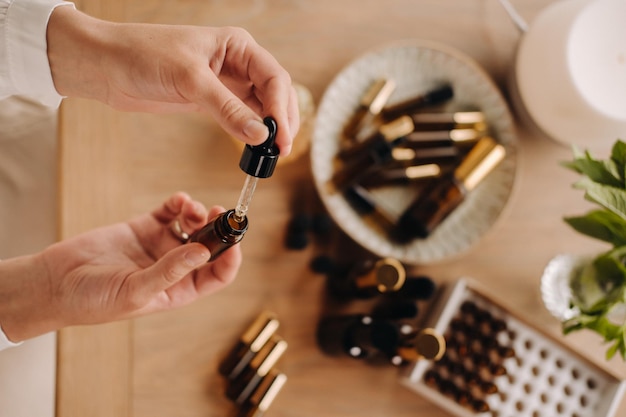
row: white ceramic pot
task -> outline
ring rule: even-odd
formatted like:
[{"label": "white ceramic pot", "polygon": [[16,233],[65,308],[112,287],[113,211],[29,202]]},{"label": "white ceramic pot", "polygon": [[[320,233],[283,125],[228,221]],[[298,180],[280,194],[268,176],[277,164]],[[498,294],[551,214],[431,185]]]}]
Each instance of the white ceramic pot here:
[{"label": "white ceramic pot", "polygon": [[517,54],[514,75],[519,104],[536,125],[549,136],[563,143],[574,144],[584,149],[607,149],[618,138],[626,139],[626,0],[560,0],[547,7],[533,20],[521,40]]}]

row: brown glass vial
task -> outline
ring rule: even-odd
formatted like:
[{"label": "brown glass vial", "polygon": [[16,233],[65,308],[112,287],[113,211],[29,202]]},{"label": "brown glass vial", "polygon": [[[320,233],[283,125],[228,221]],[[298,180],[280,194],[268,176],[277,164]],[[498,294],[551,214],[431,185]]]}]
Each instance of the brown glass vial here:
[{"label": "brown glass vial", "polygon": [[250,362],[244,371],[235,379],[230,382],[226,389],[226,393],[227,397],[233,400],[236,404],[241,405],[248,400],[263,379],[275,366],[287,348],[287,342],[278,336],[274,336],[267,342]]},{"label": "brown glass vial", "polygon": [[425,328],[417,332],[410,344],[397,347],[397,354],[404,362],[415,362],[424,359],[438,361],[444,356],[446,349],[446,342],[444,336],[432,328]]},{"label": "brown glass vial", "polygon": [[384,230],[391,230],[394,226],[396,222],[396,218],[377,202],[375,197],[365,188],[357,184],[356,184],[344,191],[344,196],[357,213],[359,213],[366,221],[371,219],[374,224],[379,226]]},{"label": "brown glass vial", "polygon": [[201,229],[195,232],[189,237],[188,242],[197,242],[201,243],[208,248],[211,253],[210,262],[215,260],[225,251],[242,240],[248,228],[248,220],[246,215],[241,218],[236,216],[234,208],[220,214]]},{"label": "brown glass vial", "polygon": [[417,130],[424,130],[428,131],[439,130],[450,130],[468,128],[474,129],[480,131],[487,131],[487,125],[485,117],[483,113],[479,111],[461,111],[450,113],[446,112],[430,113],[421,112],[417,113],[412,113],[411,116],[415,124]]},{"label": "brown glass vial", "polygon": [[395,89],[396,84],[393,80],[387,79],[381,79],[374,81],[362,97],[356,111],[347,122],[343,130],[343,134],[346,139],[351,142],[357,140],[356,137],[365,126],[372,123],[374,119],[380,112]]},{"label": "brown glass vial", "polygon": [[439,176],[442,171],[441,167],[437,164],[433,163],[404,167],[395,167],[377,170],[361,181],[361,185],[365,187],[375,187],[391,185],[402,185],[417,184]]},{"label": "brown glass vial", "polygon": [[336,274],[328,278],[327,283],[327,288],[331,295],[339,299],[349,300],[352,299],[366,299],[375,297],[379,295],[392,293],[399,290],[403,285],[406,279],[406,270],[403,264],[398,260],[391,258],[382,258],[377,260],[371,259],[360,260],[351,265],[347,266]]},{"label": "brown glass vial", "polygon": [[392,151],[398,144],[398,140],[413,130],[413,125],[409,117],[395,120],[381,127],[376,135],[369,141],[365,144],[365,148],[355,153],[349,161],[346,161],[340,169],[336,171],[331,179],[327,184],[327,189],[329,193],[333,193],[337,191],[343,191],[348,187],[356,183],[392,159]]},{"label": "brown glass vial", "polygon": [[269,408],[280,391],[283,387],[287,380],[287,376],[278,370],[272,369],[263,379],[251,395],[238,410],[237,417],[262,417]]},{"label": "brown glass vial", "polygon": [[453,88],[449,85],[443,85],[425,93],[401,102],[395,103],[392,105],[386,106],[380,111],[381,116],[384,121],[389,121],[404,115],[412,113],[424,107],[440,104],[450,100],[453,96]]},{"label": "brown glass vial", "polygon": [[416,238],[427,238],[437,226],[456,208],[464,201],[467,193],[474,189],[505,157],[505,148],[488,135],[478,141],[456,169],[450,174],[440,179],[434,180],[429,188],[424,191],[407,209],[401,216],[393,235],[396,240],[403,242],[407,242]]},{"label": "brown glass vial", "polygon": [[419,148],[443,146],[454,146],[473,145],[484,135],[484,131],[471,128],[458,128],[458,129],[434,131],[415,131],[407,135],[402,145],[410,148]]},{"label": "brown glass vial", "polygon": [[237,378],[261,349],[276,332],[279,326],[279,322],[275,314],[264,310],[246,330],[237,342],[235,346],[220,364],[219,368],[219,372],[230,380]]}]

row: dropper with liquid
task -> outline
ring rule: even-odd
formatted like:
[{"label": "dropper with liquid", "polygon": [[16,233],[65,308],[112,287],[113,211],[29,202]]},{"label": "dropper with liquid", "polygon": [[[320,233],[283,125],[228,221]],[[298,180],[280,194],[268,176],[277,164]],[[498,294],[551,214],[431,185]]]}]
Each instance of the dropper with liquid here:
[{"label": "dropper with liquid", "polygon": [[258,177],[255,177],[251,175],[247,175],[240,195],[239,199],[235,208],[234,219],[239,222],[243,220],[246,217],[252,197],[256,188],[256,185],[258,181]]},{"label": "dropper with liquid", "polygon": [[246,145],[241,157],[239,167],[247,174],[235,211],[235,219],[243,219],[246,215],[259,178],[267,178],[272,175],[278,159],[279,154],[279,150],[275,143],[277,129],[277,125],[274,119],[270,117],[266,117],[263,121],[268,128],[269,133],[268,138],[265,142],[257,146]]},{"label": "dropper with liquid", "polygon": [[203,243],[211,252],[210,262],[214,260],[224,251],[240,241],[247,230],[248,226],[247,212],[259,178],[267,178],[272,175],[279,156],[279,150],[275,143],[277,125],[274,119],[266,116],[263,123],[268,127],[269,133],[268,138],[263,144],[256,146],[246,145],[242,154],[239,166],[247,175],[235,209],[231,209],[219,215],[201,229],[191,235],[188,241]]}]

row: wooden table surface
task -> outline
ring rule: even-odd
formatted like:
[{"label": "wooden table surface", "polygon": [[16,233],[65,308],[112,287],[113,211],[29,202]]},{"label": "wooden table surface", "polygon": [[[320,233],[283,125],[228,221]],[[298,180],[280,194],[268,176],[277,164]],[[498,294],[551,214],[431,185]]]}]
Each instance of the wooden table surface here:
[{"label": "wooden table surface", "polygon": [[[223,394],[224,382],[216,366],[250,322],[264,309],[275,311],[280,321],[279,333],[290,345],[279,366],[289,379],[268,414],[277,417],[347,416],[449,416],[446,412],[400,385],[397,367],[373,367],[355,360],[325,356],[314,343],[317,320],[325,313],[323,279],[309,270],[309,261],[326,248],[314,244],[302,251],[289,251],[283,246],[286,225],[293,213],[292,201],[296,190],[313,189],[307,154],[293,162],[281,164],[272,178],[260,182],[249,213],[251,228],[243,242],[244,262],[236,282],[225,290],[184,309],[134,320],[96,326],[66,328],[59,333],[57,417],[199,417],[232,415],[234,408]],[[317,104],[329,82],[345,65],[368,49],[394,40],[416,38],[443,42],[472,56],[496,81],[505,93],[520,35],[497,0],[318,0],[246,1],[77,0],[77,8],[96,16],[117,21],[243,26],[289,70],[294,80],[309,87]],[[100,225],[118,221],[152,209],[173,192],[183,189],[207,205],[235,205],[244,177],[238,167],[239,151],[212,118],[201,114],[170,115],[122,114],[95,102],[69,98],[62,106],[60,118],[60,237],[68,237]],[[520,121],[519,128],[518,176],[510,203],[498,223],[471,249],[452,260],[414,268],[441,283],[467,275],[486,285],[501,300],[532,322],[598,363],[626,376],[626,368],[620,360],[603,361],[605,347],[595,334],[584,332],[562,338],[559,325],[542,306],[539,289],[540,276],[547,262],[558,253],[592,253],[600,247],[594,242],[576,234],[561,220],[564,214],[580,214],[588,208],[579,191],[572,190],[573,174],[558,166],[558,162],[570,158],[570,149],[547,139]],[[529,22],[552,0],[513,0],[521,15]],[[617,415],[626,415],[626,403],[622,403]]]}]

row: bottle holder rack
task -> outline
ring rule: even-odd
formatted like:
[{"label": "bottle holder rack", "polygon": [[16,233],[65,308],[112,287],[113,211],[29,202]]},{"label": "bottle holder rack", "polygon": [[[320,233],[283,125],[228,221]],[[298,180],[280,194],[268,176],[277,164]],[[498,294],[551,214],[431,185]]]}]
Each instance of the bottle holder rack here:
[{"label": "bottle holder rack", "polygon": [[626,387],[622,379],[569,348],[558,340],[527,322],[490,296],[472,279],[463,278],[444,287],[438,300],[433,304],[428,325],[444,335],[448,345],[445,356],[438,362],[420,361],[403,373],[401,380],[404,385],[437,404],[455,416],[464,417],[478,416],[499,417],[613,417]]}]

